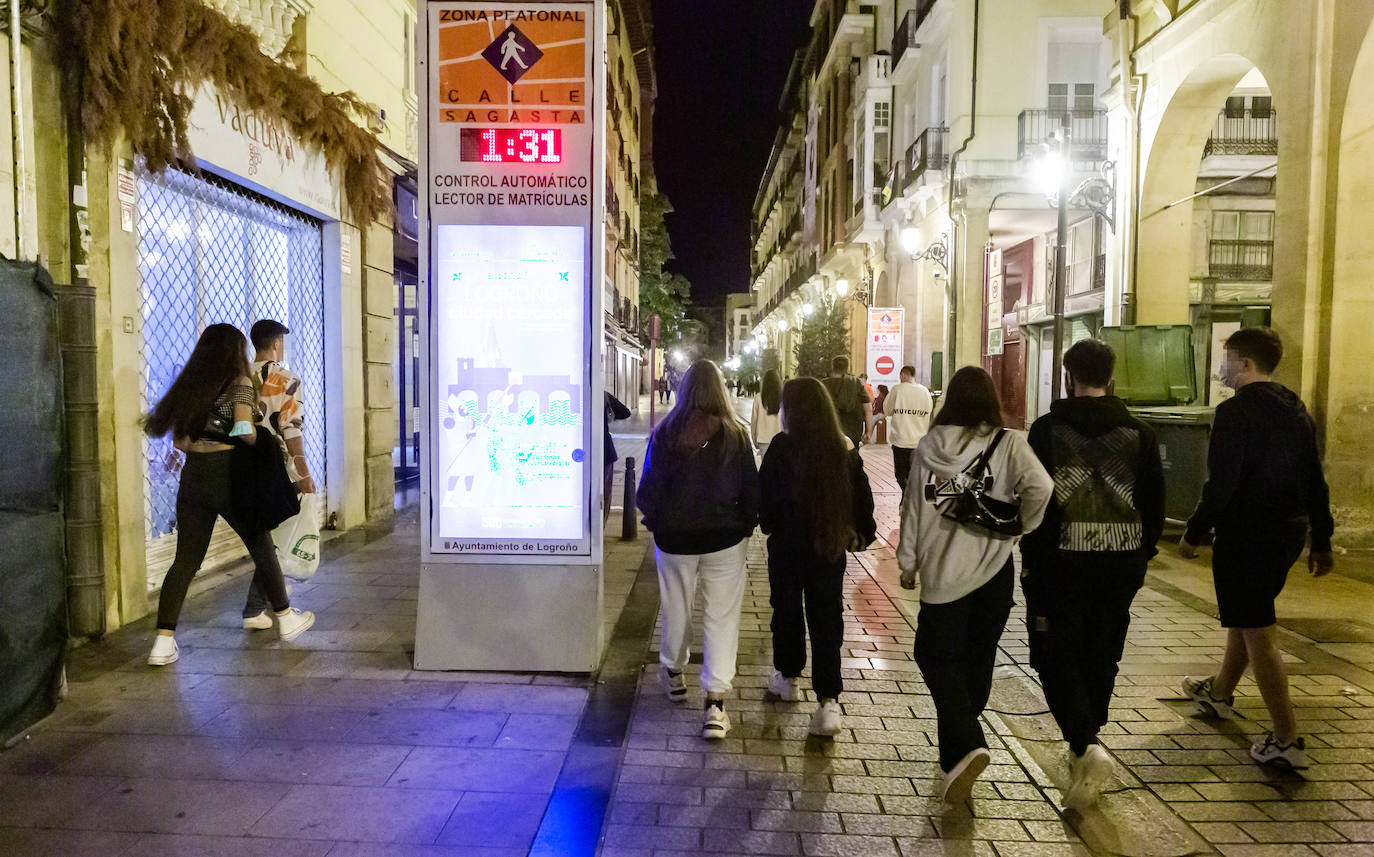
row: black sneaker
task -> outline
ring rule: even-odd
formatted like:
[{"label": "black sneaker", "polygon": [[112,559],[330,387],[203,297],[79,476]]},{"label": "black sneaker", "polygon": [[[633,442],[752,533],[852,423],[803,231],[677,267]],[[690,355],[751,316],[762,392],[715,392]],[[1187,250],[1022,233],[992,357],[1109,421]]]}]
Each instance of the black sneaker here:
[{"label": "black sneaker", "polygon": [[702,732],[702,738],[709,740],[720,740],[726,736],[731,726],[730,721],[723,709],[723,700],[708,699],[705,705]]}]

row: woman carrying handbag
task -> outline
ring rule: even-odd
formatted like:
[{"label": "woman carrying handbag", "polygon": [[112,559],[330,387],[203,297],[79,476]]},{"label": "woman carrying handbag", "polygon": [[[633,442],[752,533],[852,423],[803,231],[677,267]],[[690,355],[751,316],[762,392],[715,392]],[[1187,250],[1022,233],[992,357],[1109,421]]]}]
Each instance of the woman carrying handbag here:
[{"label": "woman carrying handbag", "polygon": [[991,377],[979,367],[964,367],[953,376],[929,432],[919,441],[903,505],[898,558],[903,588],[914,589],[919,572],[921,604],[916,632],[915,659],[936,706],[942,798],[951,804],[967,800],[978,777],[991,759],[978,719],[989,699],[997,648],[1013,603],[1014,574],[1013,549],[1020,535],[1038,527],[1055,485],[1021,433],[1005,429],[1000,403]]},{"label": "woman carrying handbag", "polygon": [[295,498],[273,435],[255,424],[256,393],[249,376],[246,338],[235,326],[215,323],[205,329],[180,374],[144,421],[145,432],[153,438],[172,433],[175,446],[186,455],[177,497],[177,544],[175,558],[163,582],[159,602],[156,639],[147,663],[157,667],[175,662],[180,655],[173,635],[189,585],[203,562],[217,518],[223,516],[243,542],[255,564],[254,582],[271,602],[281,639],[293,640],[314,623],[314,613],[292,609],[269,531],[292,513],[290,506]]}]

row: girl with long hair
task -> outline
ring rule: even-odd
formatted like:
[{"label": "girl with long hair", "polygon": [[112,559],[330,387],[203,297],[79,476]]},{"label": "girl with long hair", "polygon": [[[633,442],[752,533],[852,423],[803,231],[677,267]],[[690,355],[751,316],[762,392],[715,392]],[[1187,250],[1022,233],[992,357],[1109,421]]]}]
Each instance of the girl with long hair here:
[{"label": "girl with long hair", "polygon": [[677,404],[650,437],[636,503],[654,537],[662,612],[660,675],[670,700],[681,703],[688,698],[684,673],[690,654],[692,609],[699,580],[704,594],[702,687],[706,694],[702,737],[714,740],[723,738],[731,727],[722,702],[735,676],[740,619],[746,582],[747,547],[758,517],[759,479],[748,431],[735,415],[719,368],[708,359],[695,363],[681,378]]},{"label": "girl with long hair", "polygon": [[769,368],[763,374],[759,392],[754,397],[751,418],[751,437],[761,453],[765,453],[768,445],[782,429],[780,416],[782,385],[778,371]]},{"label": "girl with long hair", "polygon": [[179,654],[174,635],[179,614],[190,584],[205,556],[217,517],[223,516],[246,546],[255,564],[254,583],[272,604],[282,640],[293,640],[314,623],[314,614],[291,608],[270,532],[247,525],[235,511],[231,496],[231,473],[234,444],[255,445],[258,441],[255,410],[258,396],[250,379],[246,340],[241,331],[229,324],[213,324],[205,329],[180,374],[144,421],[144,430],[151,438],[172,434],[175,447],[186,454],[177,497],[177,545],[174,560],[164,580],[159,600],[157,634],[148,663],[156,667],[177,661]]},{"label": "girl with long hair", "polygon": [[[921,593],[914,655],[936,707],[943,799],[951,804],[968,800],[976,780],[991,759],[978,719],[989,697],[997,648],[1013,603],[1014,570],[1012,553],[1019,536],[1037,528],[1055,486],[1022,433],[1005,429],[999,398],[991,377],[980,367],[964,367],[957,371],[947,386],[942,407],[918,445],[903,503],[898,561],[903,588],[914,589],[919,572]],[[996,509],[1004,523],[993,522],[994,530],[960,512],[976,494],[984,507]]]},{"label": "girl with long hair", "polygon": [[843,689],[840,667],[843,632],[843,588],[846,551],[864,549],[877,537],[873,497],[860,455],[841,430],[834,404],[822,383],[812,377],[789,380],[782,390],[782,432],[774,438],[762,463],[760,525],[767,535],[774,666],[768,691],[786,701],[798,699],[797,682],[806,661],[806,643],[809,630],[813,660],[812,685],[818,704],[810,725],[812,735],[836,736],[842,727],[838,698]]}]

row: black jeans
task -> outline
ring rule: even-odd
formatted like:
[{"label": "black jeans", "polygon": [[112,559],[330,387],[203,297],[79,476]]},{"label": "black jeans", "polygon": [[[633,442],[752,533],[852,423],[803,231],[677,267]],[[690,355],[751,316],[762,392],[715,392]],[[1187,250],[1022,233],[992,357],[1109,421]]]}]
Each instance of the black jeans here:
[{"label": "black jeans", "polygon": [[177,498],[177,546],[174,560],[164,580],[159,601],[157,628],[174,630],[191,581],[203,562],[217,517],[223,516],[246,546],[255,564],[254,586],[267,595],[275,611],[285,610],[290,605],[284,580],[269,531],[250,531],[240,525],[232,509],[230,481],[232,451],[210,453],[187,452]]},{"label": "black jeans", "polygon": [[1108,722],[1110,702],[1129,626],[1131,604],[1143,581],[1148,561],[1137,556],[1074,556],[1061,554],[1059,560],[1029,572],[1022,582],[1027,604],[1026,617],[1030,648],[1030,663],[1038,671],[1046,701],[1073,753],[1081,756],[1089,744],[1097,743],[1099,730]]},{"label": "black jeans", "polygon": [[911,468],[913,454],[915,450],[911,448],[897,447],[899,446],[891,446],[894,466],[894,474],[900,490],[904,496]]},{"label": "black jeans", "polygon": [[771,623],[774,667],[789,679],[799,676],[805,667],[807,632],[810,632],[813,666],[812,685],[818,699],[837,699],[843,689],[840,667],[843,636],[843,591],[845,560],[826,563],[813,557],[797,557],[782,553],[775,555],[770,549],[769,566],[770,600],[773,610]]},{"label": "black jeans", "polygon": [[1014,564],[1010,558],[994,578],[975,591],[953,602],[936,604],[922,602],[916,631],[915,658],[936,707],[940,766],[947,773],[967,754],[977,748],[987,746],[979,718],[989,699],[998,645],[1013,604]]}]

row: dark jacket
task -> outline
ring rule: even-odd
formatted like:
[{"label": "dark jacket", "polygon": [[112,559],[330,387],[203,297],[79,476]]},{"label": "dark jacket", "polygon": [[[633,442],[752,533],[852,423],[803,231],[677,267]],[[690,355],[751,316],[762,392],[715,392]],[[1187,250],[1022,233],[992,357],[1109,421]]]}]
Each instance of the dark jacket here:
[{"label": "dark jacket", "polygon": [[1022,539],[1021,549],[1026,568],[1090,553],[1097,557],[1147,560],[1156,554],[1165,516],[1165,491],[1158,439],[1153,429],[1130,414],[1124,402],[1115,396],[1067,398],[1052,402],[1050,413],[1035,420],[1029,432],[1028,442],[1056,485],[1041,525]]},{"label": "dark jacket", "polygon": [[[768,446],[760,473],[762,500],[760,511],[760,525],[764,533],[769,535],[768,543],[770,560],[782,557],[790,561],[821,563],[825,561],[815,555],[813,533],[803,511],[796,502],[794,492],[798,449],[786,433],[779,433]],[[869,481],[864,470],[862,459],[857,449],[848,452],[849,474],[851,485],[851,525],[858,537],[859,549],[864,549],[876,538],[877,525],[874,519],[874,502]],[[807,486],[817,491],[825,491],[824,486]]]},{"label": "dark jacket", "polygon": [[605,392],[604,452],[604,466],[609,468],[617,462],[618,453],[611,435],[611,422],[630,418],[632,414],[628,407],[609,392]]},{"label": "dark jacket", "polygon": [[1198,506],[1188,523],[1187,540],[1201,545],[1209,532],[1239,535],[1276,529],[1288,524],[1310,524],[1313,550],[1330,551],[1334,524],[1330,510],[1328,487],[1323,474],[1313,421],[1296,393],[1275,382],[1254,382],[1239,389],[1233,397],[1217,406],[1211,430],[1208,461],[1208,477]]},{"label": "dark jacket", "polygon": [[636,504],[659,549],[670,554],[704,554],[726,549],[749,537],[757,524],[760,498],[759,478],[751,444],[741,427],[737,437],[727,444],[726,427],[722,426],[701,446],[679,446],[660,443],[657,434],[650,439],[646,453],[643,474],[637,490]]},{"label": "dark jacket", "polygon": [[870,403],[871,399],[863,385],[856,376],[849,375],[833,376],[822,379],[822,383],[828,391],[835,406],[842,430],[856,447],[860,446],[865,428],[865,420],[864,405]]}]

